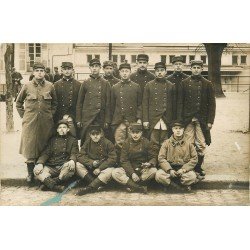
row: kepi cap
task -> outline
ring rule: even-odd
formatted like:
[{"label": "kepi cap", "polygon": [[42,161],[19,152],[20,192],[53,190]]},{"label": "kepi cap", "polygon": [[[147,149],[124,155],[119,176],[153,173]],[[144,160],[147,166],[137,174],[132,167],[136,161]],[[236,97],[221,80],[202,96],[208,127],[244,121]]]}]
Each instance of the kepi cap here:
[{"label": "kepi cap", "polygon": [[138,54],[137,59],[137,61],[142,60],[144,60],[148,62],[149,60],[149,56],[145,54]]}]

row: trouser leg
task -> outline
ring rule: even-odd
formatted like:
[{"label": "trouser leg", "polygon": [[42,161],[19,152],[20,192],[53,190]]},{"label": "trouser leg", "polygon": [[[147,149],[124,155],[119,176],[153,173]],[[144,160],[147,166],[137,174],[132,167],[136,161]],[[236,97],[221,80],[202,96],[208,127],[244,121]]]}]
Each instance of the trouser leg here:
[{"label": "trouser leg", "polygon": [[143,184],[147,184],[150,180],[154,179],[157,171],[158,170],[154,167],[150,168],[146,168],[142,170],[141,176],[141,180]]},{"label": "trouser leg", "polygon": [[158,169],[155,175],[155,179],[156,181],[157,182],[165,186],[169,186],[171,182],[171,178],[170,174],[166,172],[163,169],[159,169],[159,171]]},{"label": "trouser leg", "polygon": [[67,180],[73,176],[75,172],[75,166],[72,170],[66,162],[65,165],[64,163],[60,170],[59,179],[63,181]]},{"label": "trouser leg", "polygon": [[180,179],[181,184],[185,186],[189,186],[193,184],[198,182],[197,176],[196,175],[194,171],[189,171],[189,172],[182,174],[181,178]]}]

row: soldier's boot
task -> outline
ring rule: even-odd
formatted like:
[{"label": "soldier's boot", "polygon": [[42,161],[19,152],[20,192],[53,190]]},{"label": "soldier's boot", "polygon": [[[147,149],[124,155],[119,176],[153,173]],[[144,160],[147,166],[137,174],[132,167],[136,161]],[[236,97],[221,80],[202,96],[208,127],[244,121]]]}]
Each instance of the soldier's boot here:
[{"label": "soldier's boot", "polygon": [[27,163],[27,167],[28,175],[26,178],[26,180],[28,184],[32,184],[34,181],[34,172],[33,172],[35,165],[34,163]]},{"label": "soldier's boot", "polygon": [[86,187],[82,188],[77,191],[75,195],[80,196],[90,193],[92,193],[96,191],[98,191],[102,188],[105,183],[103,183],[98,177],[96,178]]},{"label": "soldier's boot", "polygon": [[60,177],[56,177],[52,179],[55,181],[56,185],[60,185],[58,184],[62,181],[58,178]]},{"label": "soldier's boot", "polygon": [[77,187],[82,187],[90,184],[94,179],[94,177],[90,174],[89,173],[85,175],[84,178],[81,178],[76,186]]},{"label": "soldier's boot", "polygon": [[126,186],[132,190],[132,191],[146,194],[147,192],[147,186],[141,186],[134,182],[133,180],[129,179],[126,185],[128,185]]},{"label": "soldier's boot", "polygon": [[164,191],[167,192],[174,192],[172,191],[177,192],[184,192],[185,190],[185,188],[179,184],[178,184],[173,181],[171,181],[169,185],[166,187],[164,187]]},{"label": "soldier's boot", "polygon": [[205,176],[206,174],[204,170],[202,169],[202,165],[204,160],[204,156],[202,156],[198,155],[198,162],[195,167],[194,171],[196,172],[201,176]]},{"label": "soldier's boot", "polygon": [[58,192],[60,193],[64,191],[64,186],[58,185],[57,186],[55,179],[54,181],[51,177],[47,177],[44,181],[44,184],[52,191]]}]

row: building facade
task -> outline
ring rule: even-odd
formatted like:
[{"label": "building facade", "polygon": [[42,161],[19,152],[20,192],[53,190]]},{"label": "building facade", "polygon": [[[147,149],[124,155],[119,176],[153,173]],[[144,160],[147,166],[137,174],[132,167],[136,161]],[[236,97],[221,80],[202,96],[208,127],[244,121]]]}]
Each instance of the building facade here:
[{"label": "building facade", "polygon": [[[81,81],[87,78],[89,74],[88,62],[93,58],[99,58],[101,62],[109,59],[109,54],[110,44],[106,43],[81,43],[67,44],[61,43],[57,44],[37,43],[19,43],[14,45],[14,67],[24,76],[22,82],[27,81],[32,71],[33,64],[38,61],[43,63],[46,67],[50,67],[52,72],[55,66],[60,67],[62,61],[70,61],[74,63],[75,73],[75,77]],[[157,62],[162,61],[166,63],[169,75],[173,69],[171,63],[172,57],[179,55],[183,56],[185,62],[184,71],[190,73],[190,61],[195,59],[204,61],[204,75],[207,76],[207,65],[208,61],[205,49],[202,44],[194,43],[193,44],[183,43],[112,43],[111,60],[119,64],[125,61],[131,63],[133,70],[136,70],[136,55],[140,53],[145,53],[149,55],[149,70],[153,70],[154,64]],[[228,46],[224,51],[222,57],[222,65],[221,69],[223,90],[228,91],[242,91],[249,88],[250,78],[250,44],[228,44]],[[1,44],[0,51],[0,84],[5,84],[4,58],[5,44]]]}]

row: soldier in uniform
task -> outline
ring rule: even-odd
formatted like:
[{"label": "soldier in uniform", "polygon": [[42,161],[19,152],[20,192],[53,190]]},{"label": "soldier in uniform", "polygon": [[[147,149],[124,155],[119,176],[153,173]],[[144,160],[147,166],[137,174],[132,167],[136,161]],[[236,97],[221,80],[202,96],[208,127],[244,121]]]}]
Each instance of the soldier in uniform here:
[{"label": "soldier in uniform", "polygon": [[142,136],[142,125],[134,123],[130,125],[130,136],[124,143],[121,150],[120,167],[113,170],[112,176],[117,182],[126,186],[132,191],[147,193],[147,184],[149,180],[154,179],[157,169],[156,170],[157,158],[157,152],[154,147],[152,143]]},{"label": "soldier in uniform", "polygon": [[91,73],[90,77],[82,83],[78,96],[76,108],[76,117],[77,125],[81,130],[81,146],[84,143],[88,127],[92,124],[100,125],[103,129],[108,129],[110,122],[110,100],[111,88],[109,82],[104,79],[100,74],[101,64],[99,60],[95,58],[90,61],[89,66]]},{"label": "soldier in uniform", "polygon": [[108,81],[109,81],[109,82],[111,86],[111,87],[116,84],[116,83],[120,81],[120,79],[119,79],[115,77],[114,78],[113,72],[114,74],[114,65],[112,61],[106,61],[104,62],[103,63],[103,69],[104,73],[103,78]]},{"label": "soldier in uniform", "polygon": [[[173,103],[172,116],[173,120],[176,120],[177,118],[177,105],[178,95],[180,91],[180,85],[181,81],[187,78],[189,76],[182,72],[183,68],[183,57],[179,56],[175,56],[174,58],[173,56],[172,62],[174,70],[174,73],[167,77],[167,80],[171,82],[173,85],[173,93],[172,97]],[[172,129],[168,131],[171,132],[170,136],[172,133]]]},{"label": "soldier in uniform", "polygon": [[155,64],[155,71],[156,79],[153,80],[146,84],[144,89],[143,100],[142,108],[143,106],[143,123],[144,129],[149,129],[150,133],[150,140],[156,145],[157,145],[159,149],[164,140],[168,138],[168,132],[167,134],[169,124],[171,124],[172,120],[172,99],[173,91],[172,84],[165,78],[166,72],[166,66],[164,62],[159,62]]},{"label": "soldier in uniform", "polygon": [[[184,127],[182,123],[178,122],[174,122],[172,126],[173,135],[167,140],[163,144],[160,150],[158,157],[158,161],[161,169],[157,170],[155,178],[158,183],[160,183],[166,187],[169,187],[177,191],[191,191],[191,185],[199,181],[196,174],[194,171],[195,166],[198,160],[197,153],[193,144],[184,137]],[[182,186],[186,186],[185,190]],[[165,189],[166,192],[169,189]]]},{"label": "soldier in uniform", "polygon": [[178,119],[181,119],[184,123],[186,127],[185,130],[185,135],[189,141],[195,144],[198,155],[198,163],[194,170],[204,177],[205,173],[202,169],[202,164],[204,160],[206,145],[210,145],[211,139],[210,130],[214,121],[216,105],[214,88],[211,82],[206,79],[202,77],[201,73],[203,69],[203,62],[192,60],[191,63],[191,67],[192,75],[181,82],[179,95],[178,100],[179,98],[177,112]]},{"label": "soldier in uniform", "polygon": [[81,83],[74,79],[72,75],[73,73],[73,63],[69,62],[62,62],[61,66],[62,70],[63,78],[56,82],[54,85],[56,91],[58,103],[57,110],[55,114],[55,121],[57,122],[62,119],[68,120],[69,125],[71,134],[76,137],[77,133],[76,132],[76,125],[75,121],[76,117],[76,107],[78,95],[80,89]]},{"label": "soldier in uniform", "polygon": [[53,191],[62,192],[64,188],[60,183],[70,178],[74,175],[75,171],[75,166],[77,159],[78,151],[78,143],[76,139],[69,133],[70,129],[67,120],[60,120],[57,125],[57,135],[51,138],[43,152],[41,154],[34,169],[34,173],[35,177],[39,180],[48,188]]},{"label": "soldier in uniform", "polygon": [[22,73],[17,72],[15,68],[13,66],[12,71],[12,75],[11,73],[13,88],[14,99],[15,97],[14,101],[16,101],[16,99],[21,89],[21,81],[23,78],[21,74]]},{"label": "soldier in uniform", "polygon": [[121,77],[121,81],[116,84],[112,87],[111,98],[111,109],[112,121],[111,125],[115,140],[116,146],[118,150],[118,157],[119,155],[119,150],[122,146],[123,143],[128,136],[128,127],[130,123],[137,122],[141,124],[142,114],[141,104],[142,102],[142,95],[141,90],[139,85],[135,83],[130,80],[131,68],[130,64],[126,63],[122,63],[119,68]]},{"label": "soldier in uniform", "polygon": [[88,183],[87,187],[79,189],[76,195],[82,195],[96,191],[107,184],[111,180],[112,176],[112,172],[117,159],[115,148],[112,142],[105,138],[99,125],[90,125],[89,132],[90,138],[87,139],[81,149],[78,157],[78,161],[76,167],[76,174],[84,181]]},{"label": "soldier in uniform", "polygon": [[33,72],[34,78],[29,82],[24,84],[17,98],[16,105],[17,110],[21,118],[23,118],[22,127],[21,143],[20,148],[20,153],[27,159],[26,164],[27,162],[28,173],[27,182],[30,183],[33,181],[34,177],[33,170],[37,159],[47,143],[49,139],[53,134],[54,129],[54,125],[53,116],[55,113],[57,105],[57,99],[55,90],[53,84],[45,80],[45,68],[43,64],[39,63],[35,63],[33,68]]},{"label": "soldier in uniform", "polygon": [[49,78],[48,82],[49,80],[52,84],[54,82],[54,78],[52,74],[50,72],[50,68],[48,67],[46,67],[45,71]]},{"label": "soldier in uniform", "polygon": [[156,78],[155,77],[152,73],[147,70],[149,58],[149,56],[145,54],[139,54],[137,57],[137,66],[138,68],[136,72],[132,73],[130,78],[131,80],[132,81],[140,85],[142,93],[143,95],[144,88],[147,82],[151,81]]},{"label": "soldier in uniform", "polygon": [[59,67],[54,67],[54,72],[55,72],[53,80],[54,83],[58,81],[62,78],[62,75],[59,73],[58,68]]}]

